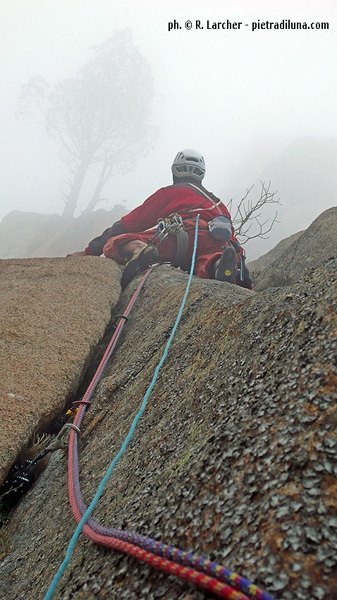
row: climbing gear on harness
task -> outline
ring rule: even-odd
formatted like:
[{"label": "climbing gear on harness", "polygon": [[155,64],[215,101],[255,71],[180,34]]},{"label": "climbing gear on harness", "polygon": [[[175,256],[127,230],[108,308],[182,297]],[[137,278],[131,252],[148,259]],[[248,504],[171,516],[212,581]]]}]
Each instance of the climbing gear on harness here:
[{"label": "climbing gear on harness", "polygon": [[140,253],[133,255],[131,259],[126,265],[123,271],[121,281],[121,285],[123,291],[134,277],[140,273],[147,268],[157,260],[158,256],[158,251],[153,244],[149,243]]},{"label": "climbing gear on harness", "polygon": [[182,218],[178,213],[173,213],[165,218],[160,218],[157,222],[157,233],[152,237],[158,238],[161,243],[169,234],[175,235],[182,230],[184,230],[184,226]]},{"label": "climbing gear on harness", "polygon": [[252,289],[253,283],[248,270],[245,263],[246,259],[246,254],[245,250],[238,241],[230,241],[235,250],[237,254],[237,262],[238,276],[236,282],[238,285],[247,289]]},{"label": "climbing gear on harness", "polygon": [[161,218],[157,223],[157,232],[152,239],[158,238],[160,243],[164,241],[169,235],[176,235],[177,247],[175,258],[170,263],[175,267],[181,267],[183,263],[188,247],[188,235],[184,228],[183,218],[178,213],[174,213],[165,218]]},{"label": "climbing gear on harness", "polygon": [[227,246],[223,251],[222,257],[220,259],[215,271],[215,279],[219,281],[226,282],[234,284],[236,281],[237,270],[236,265],[236,252],[232,246]]},{"label": "climbing gear on harness", "polygon": [[241,282],[243,282],[245,278],[245,270],[247,270],[247,268],[245,266],[246,254],[244,249],[242,247],[242,253],[239,253],[239,278]]},{"label": "climbing gear on harness", "polygon": [[232,233],[232,229],[231,224],[229,217],[223,215],[219,215],[208,222],[208,227],[209,231],[213,238],[224,243],[229,241],[231,237]]},{"label": "climbing gear on harness", "polygon": [[206,170],[205,163],[203,156],[198,152],[191,149],[187,149],[182,151],[177,154],[174,160],[171,168],[173,177],[180,179],[188,177],[200,181],[204,178]]}]

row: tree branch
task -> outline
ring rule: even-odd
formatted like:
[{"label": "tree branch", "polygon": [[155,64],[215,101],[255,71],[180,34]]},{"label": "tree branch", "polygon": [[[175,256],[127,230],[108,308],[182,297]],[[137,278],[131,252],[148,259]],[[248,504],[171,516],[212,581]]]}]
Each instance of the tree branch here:
[{"label": "tree branch", "polygon": [[[268,239],[267,235],[271,230],[277,221],[277,209],[271,218],[262,219],[262,210],[268,205],[280,204],[280,200],[276,196],[277,192],[270,192],[271,182],[266,185],[265,182],[260,181],[261,187],[260,195],[258,199],[254,200],[249,197],[254,187],[254,185],[247,189],[245,194],[239,203],[232,215],[232,221],[236,236],[240,239],[240,243],[244,244],[249,240],[257,238]],[[232,199],[228,204],[229,210],[232,211]]]}]

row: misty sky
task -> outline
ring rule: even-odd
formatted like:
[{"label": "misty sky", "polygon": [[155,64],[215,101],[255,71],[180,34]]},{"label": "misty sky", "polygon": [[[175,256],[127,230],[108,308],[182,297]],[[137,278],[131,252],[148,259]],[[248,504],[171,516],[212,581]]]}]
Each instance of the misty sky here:
[{"label": "misty sky", "polygon": [[[336,108],[337,104],[336,62],[337,54],[337,3],[332,0],[180,0],[161,1],[153,0],[0,0],[0,41],[1,75],[0,112],[1,135],[0,220],[13,209],[61,214],[63,208],[61,190],[67,172],[58,155],[57,147],[39,123],[19,120],[15,116],[16,105],[22,84],[38,74],[54,84],[74,74],[90,57],[90,47],[108,40],[116,29],[131,28],[134,42],[151,65],[155,88],[153,123],[159,134],[152,151],[140,160],[135,172],[113,179],[104,192],[110,200],[101,208],[109,208],[124,200],[127,208],[133,208],[158,188],[171,183],[170,165],[177,151],[188,146],[203,152],[208,167],[204,185],[225,200],[226,183],[251,146],[266,138],[290,139],[303,136],[337,136]],[[329,22],[330,30],[260,30],[252,31],[251,22],[288,20],[304,22]],[[224,21],[243,22],[240,30],[206,30],[206,21]],[[168,23],[177,20],[183,29],[168,31]],[[242,183],[243,192],[252,182],[250,173]],[[201,20],[204,30],[195,30],[195,20]],[[193,28],[187,31],[184,25],[187,20],[192,20]]]}]

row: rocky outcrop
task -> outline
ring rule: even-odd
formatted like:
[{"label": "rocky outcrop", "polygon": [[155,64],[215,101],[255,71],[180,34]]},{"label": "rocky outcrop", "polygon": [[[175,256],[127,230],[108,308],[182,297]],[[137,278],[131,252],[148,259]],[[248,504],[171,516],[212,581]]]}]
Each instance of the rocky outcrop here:
[{"label": "rocky outcrop", "polygon": [[[197,553],[228,567],[266,589],[277,600],[332,600],[335,581],[337,530],[335,509],[337,497],[336,320],[336,258],[327,257],[324,262],[304,273],[291,285],[258,293],[227,284],[194,278],[177,332],[144,412],[128,448],[114,470],[94,513],[95,520],[106,526],[127,529]],[[119,449],[140,406],[165,347],[183,297],[188,275],[166,265],[156,267],[147,279],[80,430],[80,478],[85,504],[90,503],[102,478]],[[43,598],[61,562],[75,527],[67,499],[66,455],[60,450],[53,455],[46,470],[16,508],[6,528],[7,550],[0,566],[0,595],[9,600]],[[55,599],[125,598],[135,600],[154,598],[200,600],[212,596],[119,553],[95,545],[80,537],[71,561],[56,589]],[[135,280],[123,293],[115,310],[120,315],[137,284]],[[82,315],[72,320],[74,328],[83,326]],[[77,261],[64,263],[72,269]],[[105,259],[93,259],[98,266]],[[35,345],[40,343],[37,331]]]},{"label": "rocky outcrop", "polygon": [[279,248],[280,244],[272,251],[268,253],[273,260],[268,257],[264,259],[259,259],[252,264],[252,272],[254,280],[254,289],[261,291],[273,287],[280,287],[296,282],[303,274],[309,274],[330,260],[337,256],[337,207],[332,207],[324,212],[316,219],[312,223],[305,232],[298,236],[283,250]]},{"label": "rocky outcrop", "polygon": [[272,249],[257,259],[247,262],[247,265],[255,280],[270,264],[271,264],[279,260],[282,255],[288,247],[302,235],[303,231],[294,234],[288,237],[281,241]]},{"label": "rocky outcrop", "polygon": [[44,432],[54,417],[63,409],[78,387],[90,359],[104,333],[111,316],[111,311],[120,294],[120,269],[115,262],[92,257],[81,258],[9,260],[0,261],[1,301],[1,342],[0,439],[0,482],[3,480],[20,450],[29,443],[34,434]]}]

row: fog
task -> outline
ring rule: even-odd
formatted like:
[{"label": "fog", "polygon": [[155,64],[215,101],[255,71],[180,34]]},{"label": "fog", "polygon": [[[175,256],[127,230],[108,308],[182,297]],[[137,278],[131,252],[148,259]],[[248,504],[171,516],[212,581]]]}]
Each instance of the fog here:
[{"label": "fog", "polygon": [[[89,59],[91,46],[106,41],[117,29],[130,28],[135,42],[151,66],[155,89],[152,122],[158,133],[151,151],[140,159],[134,171],[111,180],[104,190],[105,201],[100,208],[111,208],[114,204],[124,202],[127,209],[132,209],[158,188],[171,183],[170,165],[178,150],[188,147],[197,149],[204,155],[207,171],[204,184],[227,203],[234,189],[243,194],[260,176],[268,165],[289,143],[299,138],[332,138],[337,136],[336,106],[337,102],[336,64],[337,52],[337,4],[328,0],[208,0],[193,0],[162,2],[151,0],[13,0],[0,0],[1,32],[0,40],[1,72],[0,114],[1,136],[0,220],[12,210],[62,214],[62,191],[68,170],[58,155],[58,146],[48,136],[43,126],[35,121],[19,120],[14,116],[22,84],[38,74],[54,84],[72,75]],[[302,203],[294,221],[283,203],[281,211],[287,220],[286,230],[289,234],[304,228],[323,210],[337,201],[328,197],[304,211]],[[329,29],[299,30],[262,28],[265,22],[288,22],[329,22]],[[207,22],[242,22],[240,29],[207,29]],[[266,250],[285,233],[283,229],[264,245]],[[193,29],[185,29],[185,22],[191,20]],[[198,19],[205,28],[196,29]]]}]

